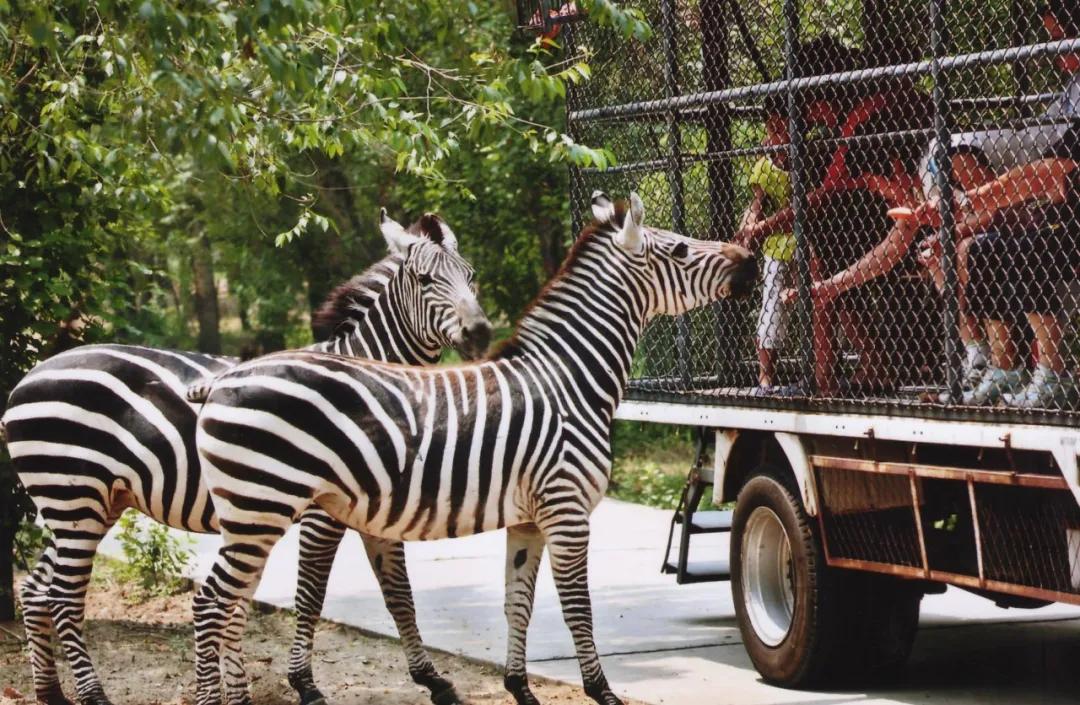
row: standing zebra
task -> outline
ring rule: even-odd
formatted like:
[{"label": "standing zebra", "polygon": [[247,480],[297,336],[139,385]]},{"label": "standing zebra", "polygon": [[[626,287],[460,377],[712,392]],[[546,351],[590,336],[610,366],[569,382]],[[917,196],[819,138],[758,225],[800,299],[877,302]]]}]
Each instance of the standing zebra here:
[{"label": "standing zebra", "polygon": [[[109,704],[88,653],[82,633],[86,592],[98,543],[120,514],[130,506],[171,527],[203,533],[218,531],[218,521],[204,483],[194,442],[197,407],[185,401],[185,390],[235,366],[235,359],[120,345],[91,345],[62,353],[36,366],[13,390],[3,420],[13,465],[54,537],[29,578],[22,584],[21,597],[37,698],[48,705],[70,704],[60,689],[51,642],[54,625],[73,671],[79,700],[84,705]],[[316,323],[333,331],[333,337],[309,350],[412,364],[434,364],[445,347],[454,347],[470,358],[484,353],[490,337],[490,325],[476,301],[472,267],[458,255],[454,233],[437,215],[427,214],[406,230],[382,211],[380,224],[391,254],[334,291],[316,315]],[[289,679],[305,705],[323,700],[312,679],[310,657],[313,633],[322,605],[331,565],[345,528],[315,506],[301,518],[300,565],[296,602],[297,633],[290,655]],[[451,683],[440,676],[420,643],[401,542],[364,536],[365,547],[404,643],[411,675],[446,702],[457,702]],[[243,671],[231,665],[241,661],[238,636],[245,614],[239,608],[225,663],[230,692],[247,693]]]},{"label": "standing zebra", "polygon": [[719,298],[748,292],[757,269],[747,251],[735,245],[701,241],[642,225],[643,205],[635,194],[629,207],[614,208],[603,194],[595,194],[594,211],[603,218],[584,230],[557,276],[529,308],[514,337],[489,360],[452,368],[423,369],[373,363],[306,351],[280,353],[249,361],[216,378],[199,418],[196,441],[225,540],[212,571],[195,598],[196,659],[199,705],[220,703],[218,659],[233,606],[252,594],[271,548],[297,518],[314,505],[361,532],[395,541],[439,539],[508,527],[506,614],[511,625],[505,683],[519,704],[536,703],[525,676],[525,635],[532,608],[536,571],[545,545],[589,697],[606,705],[620,703],[608,685],[594,646],[586,567],[590,514],[605,493],[611,469],[610,426],[629,373],[634,348],[647,321],[658,314],[679,314]]}]

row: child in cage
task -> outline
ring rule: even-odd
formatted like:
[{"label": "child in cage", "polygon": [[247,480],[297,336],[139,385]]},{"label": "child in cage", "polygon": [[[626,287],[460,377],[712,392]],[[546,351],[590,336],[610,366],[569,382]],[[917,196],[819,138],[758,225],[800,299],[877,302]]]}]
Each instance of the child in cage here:
[{"label": "child in cage", "polygon": [[[754,395],[785,395],[798,391],[791,387],[776,386],[776,370],[780,349],[787,336],[789,313],[789,305],[781,301],[781,292],[790,285],[790,271],[795,252],[795,240],[792,231],[770,234],[764,239],[761,249],[763,261],[763,281],[761,305],[756,328],[756,340],[759,366],[758,377],[759,384]],[[787,118],[778,107],[776,95],[766,102],[765,135],[763,146],[773,150],[754,161],[748,181],[751,191],[751,200],[740,221],[740,231],[751,228],[764,218],[789,205],[790,199],[790,177],[786,167],[787,153],[783,147],[789,143]]]},{"label": "child in cage", "polygon": [[[781,299],[781,293],[793,283],[795,240],[792,230],[793,211],[790,205],[790,183],[785,146],[789,143],[787,95],[770,95],[765,101],[765,146],[774,148],[754,163],[749,180],[753,198],[742,218],[734,239],[750,249],[761,249],[764,262],[762,304],[757,323],[756,337],[759,366],[759,384],[754,391],[755,395],[799,396],[805,393],[802,382],[781,386],[776,385],[776,368],[781,346],[788,332],[791,305]],[[851,98],[849,87],[840,85],[820,87],[800,92],[797,97],[806,129],[802,166],[803,185],[810,193],[808,200],[812,208],[830,157],[831,140]],[[856,53],[831,36],[823,35],[801,46],[796,62],[803,70],[818,73],[834,73],[853,69],[857,64]]]},{"label": "child in cage", "polygon": [[[811,277],[816,282],[845,267],[875,245],[890,223],[880,205],[904,202],[917,181],[912,177],[920,148],[909,136],[901,140],[882,140],[882,136],[897,131],[916,134],[931,114],[923,97],[909,79],[877,80],[847,85],[845,92],[833,94],[827,104],[833,115],[833,140],[807,140],[808,154],[817,146],[819,152],[805,162],[821,173],[816,185],[808,185],[804,201],[803,230],[809,248]],[[894,387],[897,366],[888,359],[895,354],[895,340],[904,334],[902,327],[889,313],[885,292],[853,292],[846,296],[814,296],[812,309],[814,364],[814,381],[818,392],[825,395],[842,394],[851,398],[885,394]],[[781,224],[789,228],[794,216],[790,207],[740,232],[748,244],[776,231]],[[842,376],[837,373],[839,354],[837,335],[840,330],[859,362],[852,375]],[[861,67],[865,60],[856,52],[847,49],[843,70]],[[791,286],[780,295],[783,302],[795,297]]]}]

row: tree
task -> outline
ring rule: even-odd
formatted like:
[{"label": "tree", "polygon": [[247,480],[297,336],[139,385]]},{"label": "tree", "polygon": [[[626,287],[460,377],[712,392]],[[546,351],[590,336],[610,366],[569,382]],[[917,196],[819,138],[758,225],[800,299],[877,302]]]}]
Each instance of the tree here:
[{"label": "tree", "polygon": [[[412,206],[471,196],[471,188],[447,172],[449,163],[467,164],[512,144],[516,154],[604,167],[610,153],[575,142],[557,126],[519,116],[521,107],[559,103],[568,82],[584,80],[589,72],[584,56],[560,57],[545,43],[510,42],[511,24],[503,8],[482,3],[404,0],[390,4],[347,0],[271,0],[260,2],[137,0],[0,0],[0,333],[0,398],[40,359],[77,343],[103,339],[192,346],[191,314],[198,312],[200,346],[211,350],[230,345],[214,319],[218,281],[224,276],[242,307],[240,320],[267,333],[255,348],[271,348],[310,340],[297,299],[318,300],[332,279],[373,258],[375,201]],[[28,511],[4,458],[0,463],[0,523],[17,521]],[[629,34],[648,32],[638,13],[624,11],[607,0],[591,0],[592,16]],[[0,526],[0,564],[10,555],[10,532]]]}]

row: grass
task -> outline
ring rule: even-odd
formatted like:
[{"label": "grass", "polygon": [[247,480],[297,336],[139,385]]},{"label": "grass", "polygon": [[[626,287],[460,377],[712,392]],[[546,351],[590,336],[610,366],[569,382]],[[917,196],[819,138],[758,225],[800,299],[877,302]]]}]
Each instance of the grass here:
[{"label": "grass", "polygon": [[613,425],[612,440],[614,457],[611,482],[607,494],[614,498],[660,508],[673,509],[677,506],[687,474],[694,460],[695,448],[693,428],[646,423],[618,421]]}]

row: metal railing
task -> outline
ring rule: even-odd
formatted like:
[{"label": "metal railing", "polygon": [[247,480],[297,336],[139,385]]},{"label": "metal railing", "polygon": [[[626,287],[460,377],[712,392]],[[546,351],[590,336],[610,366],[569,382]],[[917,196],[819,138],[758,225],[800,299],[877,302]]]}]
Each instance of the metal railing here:
[{"label": "metal railing", "polygon": [[[1071,88],[1080,84],[1053,68],[1080,52],[1080,13],[1059,2],[1058,32],[1051,36],[1035,2],[989,4],[954,0],[871,0],[842,4],[789,0],[734,3],[729,0],[635,0],[656,31],[645,43],[590,24],[576,25],[563,37],[568,49],[591,54],[595,76],[569,93],[568,127],[577,140],[608,146],[619,160],[611,169],[572,169],[573,212],[584,213],[594,188],[619,196],[634,188],[644,197],[650,222],[698,237],[747,240],[766,255],[785,252],[766,266],[783,270],[784,304],[764,290],[747,302],[725,302],[650,326],[635,361],[631,397],[686,402],[982,419],[1072,424],[1080,410],[1074,375],[1077,365],[1075,268],[1080,261],[1071,173]],[[917,212],[929,197],[955,193],[958,204],[902,237],[885,211],[901,205]],[[995,182],[1038,192],[1027,201],[983,210],[977,188],[994,189]],[[1049,156],[1061,173],[1053,190],[1006,174]],[[789,208],[794,218],[771,234],[795,245],[790,253],[747,226],[747,212],[756,208],[758,224]],[[787,174],[783,203],[762,187],[760,171]],[[821,294],[829,277],[852,277],[857,283],[827,302]],[[866,259],[887,237],[903,244],[903,255]],[[1046,142],[1037,154],[1026,141]]]}]

